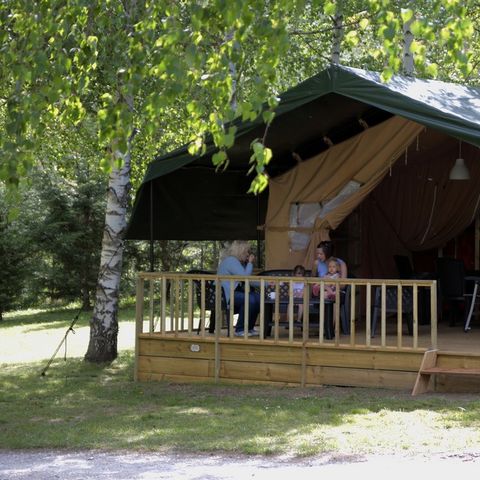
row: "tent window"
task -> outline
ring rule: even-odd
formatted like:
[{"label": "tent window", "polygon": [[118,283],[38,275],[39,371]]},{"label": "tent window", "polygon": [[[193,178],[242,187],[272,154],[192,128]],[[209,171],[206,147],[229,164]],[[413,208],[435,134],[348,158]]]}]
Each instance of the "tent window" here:
[{"label": "tent window", "polygon": [[321,203],[301,203],[297,202],[290,205],[290,220],[289,225],[292,230],[289,230],[290,249],[296,251],[305,250],[309,243],[311,235],[309,232],[304,232],[297,230],[293,230],[294,228],[303,229],[312,229],[316,220],[320,215],[322,208]]},{"label": "tent window", "polygon": [[290,250],[297,251],[305,250],[308,246],[311,237],[311,233],[317,218],[323,218],[338,207],[360,188],[361,184],[353,180],[347,183],[335,197],[322,203],[306,203],[296,202],[290,205],[290,211],[289,232]]}]

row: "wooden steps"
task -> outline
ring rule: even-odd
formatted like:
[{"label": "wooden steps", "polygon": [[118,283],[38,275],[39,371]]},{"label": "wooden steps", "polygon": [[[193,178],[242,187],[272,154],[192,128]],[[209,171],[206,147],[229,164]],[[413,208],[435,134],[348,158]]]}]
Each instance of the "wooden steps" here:
[{"label": "wooden steps", "polygon": [[480,376],[480,368],[445,368],[436,366],[438,350],[429,350],[425,352],[412,392],[412,396],[427,392],[431,375],[439,374],[452,375],[469,375]]}]

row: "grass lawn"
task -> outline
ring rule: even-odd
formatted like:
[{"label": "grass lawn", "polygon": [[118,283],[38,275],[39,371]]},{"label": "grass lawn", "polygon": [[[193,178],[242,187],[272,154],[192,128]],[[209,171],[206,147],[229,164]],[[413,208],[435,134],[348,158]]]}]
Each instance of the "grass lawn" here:
[{"label": "grass lawn", "polygon": [[83,315],[75,328],[67,337],[67,352],[63,346],[44,377],[40,373],[57,347],[76,313],[75,309],[20,312],[8,315],[0,327],[0,448],[57,448],[82,449],[86,448],[258,454],[282,454],[306,456],[329,452],[342,454],[399,452],[421,454],[444,452],[480,452],[480,400],[476,395],[430,394],[412,398],[410,393],[377,389],[327,387],[305,389],[290,387],[217,385],[209,384],[133,383],[134,308],[125,308],[120,312],[119,358],[110,365],[99,366],[86,364],[82,359],[88,344],[88,315]]}]

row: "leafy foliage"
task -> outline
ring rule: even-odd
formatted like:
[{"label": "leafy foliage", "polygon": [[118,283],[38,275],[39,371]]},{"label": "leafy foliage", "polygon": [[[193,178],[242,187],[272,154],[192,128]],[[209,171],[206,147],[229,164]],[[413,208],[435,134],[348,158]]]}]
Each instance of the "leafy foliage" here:
[{"label": "leafy foliage", "polygon": [[85,164],[80,163],[77,168],[76,180],[68,182],[53,171],[39,171],[32,186],[38,191],[43,215],[40,221],[36,222],[32,229],[33,239],[41,253],[40,276],[38,283],[52,299],[58,298],[70,300],[81,298],[82,304],[86,307],[90,306],[97,279],[100,252],[99,248],[103,225],[105,183],[99,179],[99,174],[92,173]]},{"label": "leafy foliage", "polygon": [[[415,3],[415,8],[403,8],[404,3],[393,0],[306,1],[302,0],[243,0],[163,1],[149,2],[98,0],[86,2],[82,0],[27,2],[23,0],[5,0],[0,7],[1,82],[0,89],[6,111],[5,134],[0,142],[1,162],[0,177],[16,184],[34,162],[33,153],[48,126],[55,120],[67,125],[79,125],[89,115],[95,116],[99,147],[105,148],[101,166],[107,171],[118,156],[115,152],[126,152],[128,140],[136,128],[148,139],[154,139],[160,125],[179,114],[186,122],[185,136],[190,140],[192,154],[203,151],[206,131],[210,133],[219,151],[213,159],[219,169],[228,164],[228,149],[233,145],[236,129],[230,122],[236,118],[251,120],[262,114],[267,125],[275,118],[272,110],[277,103],[279,87],[292,85],[330,61],[333,15],[341,15],[345,30],[341,54],[349,62],[382,69],[385,80],[401,68],[402,26],[414,17],[412,28],[415,38],[412,48],[420,73],[431,75],[448,66],[464,75],[470,75],[475,67],[473,48],[476,33],[472,19],[478,7],[472,0],[426,0]],[[257,175],[251,190],[258,191],[266,186],[265,168],[272,154],[263,142],[257,142],[252,149],[252,169]],[[442,62],[435,62],[430,53],[431,44],[439,45],[436,51],[442,55]]]},{"label": "leafy foliage", "polygon": [[0,183],[0,296],[0,320],[1,322],[3,313],[13,308],[20,306],[19,298],[23,288],[28,272],[29,247],[28,242],[28,232],[26,232],[21,220],[17,218],[12,219],[10,214],[14,204],[9,193]]}]

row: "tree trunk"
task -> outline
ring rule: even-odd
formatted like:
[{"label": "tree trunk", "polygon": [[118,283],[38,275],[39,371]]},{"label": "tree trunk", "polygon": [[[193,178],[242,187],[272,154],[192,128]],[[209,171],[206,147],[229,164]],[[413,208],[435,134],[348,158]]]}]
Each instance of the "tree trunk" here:
[{"label": "tree trunk", "polygon": [[123,256],[123,239],[126,228],[126,215],[127,199],[130,186],[130,153],[128,151],[121,169],[115,168],[111,173],[109,179],[105,225],[102,243],[102,249],[99,275],[97,284],[95,305],[93,315],[90,322],[90,341],[85,357],[86,361],[98,363],[113,361],[117,356],[118,312],[119,289]]},{"label": "tree trunk", "polygon": [[414,15],[412,18],[403,25],[403,73],[408,76],[414,76],[414,61],[413,54],[410,50],[411,45],[413,41],[414,37],[411,31],[411,25],[415,19]]},{"label": "tree trunk", "polygon": [[333,20],[334,22],[333,38],[332,47],[332,52],[331,63],[335,65],[339,65],[340,63],[341,42],[342,42],[344,36],[343,17],[341,13],[337,11]]}]

